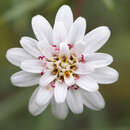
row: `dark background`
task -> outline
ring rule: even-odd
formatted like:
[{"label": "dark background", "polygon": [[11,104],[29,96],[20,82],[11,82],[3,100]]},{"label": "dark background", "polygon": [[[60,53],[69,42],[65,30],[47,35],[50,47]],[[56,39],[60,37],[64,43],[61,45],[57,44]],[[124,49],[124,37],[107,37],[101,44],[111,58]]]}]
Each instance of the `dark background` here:
[{"label": "dark background", "polygon": [[[74,129],[75,130],[130,130],[130,77],[130,0],[0,0],[0,130],[70,130]],[[87,22],[87,32],[93,29],[98,26],[104,25],[109,26],[112,32],[110,39],[100,51],[105,52],[110,54],[114,57],[114,61],[111,66],[118,70],[120,76],[118,82],[111,85],[101,85],[100,90],[104,97],[106,102],[106,106],[104,110],[97,112],[85,108],[83,113],[79,115],[74,115],[70,113],[66,120],[62,121],[58,120],[51,114],[50,107],[40,116],[36,117],[32,117],[28,111],[27,107],[29,98],[35,87],[29,88],[17,88],[11,85],[10,76],[18,70],[20,70],[6,61],[5,56],[7,49],[14,47],[20,47],[19,40],[22,36],[30,36],[34,37],[31,26],[31,18],[35,15],[40,14],[47,18],[52,25],[53,25],[56,12],[59,7],[64,4],[68,4],[71,6],[75,16],[75,18],[80,15],[86,18]]]}]

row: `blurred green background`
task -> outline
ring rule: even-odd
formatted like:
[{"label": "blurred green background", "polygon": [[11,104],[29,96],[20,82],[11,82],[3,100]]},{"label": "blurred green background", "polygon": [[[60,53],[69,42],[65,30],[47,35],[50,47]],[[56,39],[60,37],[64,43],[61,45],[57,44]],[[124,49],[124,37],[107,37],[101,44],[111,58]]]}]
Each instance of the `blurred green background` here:
[{"label": "blurred green background", "polygon": [[[129,80],[130,68],[130,0],[65,0],[0,0],[0,130],[53,130],[94,130],[130,130],[130,86]],[[105,52],[111,54],[114,58],[114,62],[111,66],[118,70],[120,74],[119,81],[111,85],[101,85],[100,90],[104,97],[106,102],[106,106],[104,110],[97,112],[85,108],[83,113],[79,115],[74,115],[70,113],[67,119],[63,121],[58,120],[51,114],[50,107],[40,116],[36,117],[32,117],[28,111],[27,108],[29,98],[35,87],[29,88],[17,88],[11,85],[10,76],[19,69],[7,62],[5,58],[5,54],[8,48],[16,47],[20,47],[19,41],[20,37],[25,36],[30,36],[34,37],[31,27],[31,18],[35,15],[40,14],[47,18],[53,26],[55,16],[57,9],[63,4],[69,4],[72,8],[75,15],[75,18],[80,15],[86,18],[88,26],[87,28],[87,32],[93,29],[98,26],[105,25],[109,26],[112,32],[111,38],[100,51]]]}]

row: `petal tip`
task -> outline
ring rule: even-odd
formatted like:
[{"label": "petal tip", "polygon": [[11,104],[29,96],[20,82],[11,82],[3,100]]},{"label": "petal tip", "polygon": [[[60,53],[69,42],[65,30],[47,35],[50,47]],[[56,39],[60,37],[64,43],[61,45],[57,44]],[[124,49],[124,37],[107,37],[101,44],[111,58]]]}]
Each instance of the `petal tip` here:
[{"label": "petal tip", "polygon": [[114,83],[118,81],[119,77],[119,72],[114,69],[113,68],[115,80],[112,82]]},{"label": "petal tip", "polygon": [[71,7],[69,5],[65,4],[60,7],[61,8],[66,8],[71,9]]},{"label": "petal tip", "polygon": [[85,18],[80,16],[81,17],[79,17],[75,20],[83,24],[86,24],[86,19]]},{"label": "petal tip", "polygon": [[8,61],[9,59],[9,57],[10,49],[8,49],[5,56]]},{"label": "petal tip", "polygon": [[109,38],[111,34],[111,31],[109,27],[107,26],[102,26],[101,25],[100,30],[101,28],[105,35],[106,34],[108,37]]},{"label": "petal tip", "polygon": [[32,17],[32,21],[36,20],[37,19],[42,18],[44,17],[40,15],[36,15]]}]

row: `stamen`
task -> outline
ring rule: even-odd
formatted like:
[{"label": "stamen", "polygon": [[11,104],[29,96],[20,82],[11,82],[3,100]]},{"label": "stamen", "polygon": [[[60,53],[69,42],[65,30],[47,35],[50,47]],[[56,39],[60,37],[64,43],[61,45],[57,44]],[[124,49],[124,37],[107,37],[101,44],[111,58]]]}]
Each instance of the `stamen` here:
[{"label": "stamen", "polygon": [[63,56],[62,59],[64,62],[65,62],[67,58],[65,57],[67,56]]},{"label": "stamen", "polygon": [[64,81],[64,76],[62,75],[60,77],[59,75],[59,80],[62,84]]},{"label": "stamen", "polygon": [[46,57],[44,56],[39,56],[38,59],[40,60],[42,60]]},{"label": "stamen", "polygon": [[66,89],[68,90],[76,86],[74,85],[70,86]]},{"label": "stamen", "polygon": [[56,45],[52,45],[52,47],[58,47]]},{"label": "stamen", "polygon": [[77,86],[73,89],[78,90],[79,88],[79,86]]},{"label": "stamen", "polygon": [[64,56],[64,55],[60,57],[61,63],[66,63],[68,60],[67,56]]},{"label": "stamen", "polygon": [[44,75],[44,71],[42,71],[41,74],[41,76]]},{"label": "stamen", "polygon": [[69,78],[70,77],[70,73],[71,72],[67,71],[64,73],[66,78]]},{"label": "stamen", "polygon": [[80,78],[78,74],[73,74],[74,79],[77,80]]},{"label": "stamen", "polygon": [[55,86],[54,82],[51,82],[50,84],[52,88],[55,88]]},{"label": "stamen", "polygon": [[53,65],[55,69],[57,66],[58,65],[54,63]]},{"label": "stamen", "polygon": [[55,51],[59,51],[60,49],[56,46],[58,45],[53,45],[51,46],[55,48]]},{"label": "stamen", "polygon": [[38,58],[43,66],[43,69],[41,73],[40,72],[41,76],[44,75],[44,70],[46,67],[47,66],[47,62],[43,61],[43,64],[42,61],[45,57],[46,56],[39,56]]},{"label": "stamen", "polygon": [[68,44],[69,49],[72,49],[73,45],[72,44]]},{"label": "stamen", "polygon": [[84,63],[85,62],[85,58],[84,55],[81,55],[81,62]]},{"label": "stamen", "polygon": [[76,65],[72,65],[69,67],[73,70],[76,70],[77,69]]}]

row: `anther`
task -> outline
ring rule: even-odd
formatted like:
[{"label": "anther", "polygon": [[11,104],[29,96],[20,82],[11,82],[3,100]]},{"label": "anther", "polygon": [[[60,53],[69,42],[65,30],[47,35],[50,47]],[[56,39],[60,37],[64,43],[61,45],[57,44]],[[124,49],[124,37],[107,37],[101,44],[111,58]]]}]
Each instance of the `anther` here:
[{"label": "anther", "polygon": [[75,87],[75,85],[72,85],[68,87],[67,90],[68,90]]},{"label": "anther", "polygon": [[58,65],[54,63],[53,65],[56,69],[57,66]]},{"label": "anther", "polygon": [[50,84],[52,88],[55,88],[54,82],[51,82]]},{"label": "anther", "polygon": [[73,89],[78,90],[79,88],[79,86],[77,86]]},{"label": "anther", "polygon": [[56,45],[52,45],[52,47],[58,47]]},{"label": "anther", "polygon": [[68,71],[65,72],[65,77],[68,78],[70,77],[70,72]]},{"label": "anther", "polygon": [[46,57],[44,56],[39,56],[38,59],[40,60],[42,60]]},{"label": "anther", "polygon": [[85,62],[85,58],[84,55],[81,55],[81,62],[84,63]]},{"label": "anther", "polygon": [[53,45],[51,46],[55,48],[55,51],[59,51],[60,49],[56,46],[58,45]]},{"label": "anther", "polygon": [[68,44],[69,49],[72,49],[73,45],[72,47],[72,44]]},{"label": "anther", "polygon": [[41,76],[45,74],[44,73],[42,70],[41,75]]}]

